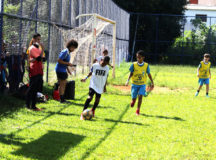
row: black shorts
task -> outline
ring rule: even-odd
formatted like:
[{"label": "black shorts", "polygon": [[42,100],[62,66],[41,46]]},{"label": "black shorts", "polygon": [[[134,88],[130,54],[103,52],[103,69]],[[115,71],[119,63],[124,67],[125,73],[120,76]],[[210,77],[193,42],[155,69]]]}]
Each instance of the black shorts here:
[{"label": "black shorts", "polygon": [[101,94],[98,94],[94,89],[90,88],[89,89],[89,96],[91,97],[95,96],[93,95],[96,94],[96,98],[100,98],[101,96]]},{"label": "black shorts", "polygon": [[62,80],[66,80],[68,77],[68,76],[67,72],[56,72],[57,76],[58,79]]}]

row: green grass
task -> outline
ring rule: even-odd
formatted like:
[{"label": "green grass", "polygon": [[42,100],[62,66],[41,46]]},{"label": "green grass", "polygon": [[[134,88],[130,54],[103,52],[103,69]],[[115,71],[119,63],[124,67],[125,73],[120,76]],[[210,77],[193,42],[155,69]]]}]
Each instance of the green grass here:
[{"label": "green grass", "polygon": [[[101,101],[96,113],[96,118],[90,121],[83,121],[79,120],[80,116],[88,91],[88,83],[80,83],[78,77],[76,80],[76,100],[72,100],[70,105],[64,105],[50,99],[46,104],[41,103],[37,106],[45,109],[41,112],[34,112],[23,108],[24,102],[15,98],[1,96],[0,104],[0,160],[9,160],[30,159],[43,160],[100,159],[131,159],[135,160],[150,159],[201,159],[216,159],[216,116],[215,103],[216,97],[214,83],[216,69],[212,68],[212,78],[210,88],[210,99],[205,98],[205,88],[202,89],[199,96],[195,98],[194,95],[198,86],[196,74],[196,67],[188,66],[168,66],[150,65],[151,71],[156,87],[147,98],[143,100],[140,117],[135,115],[136,108],[130,108],[129,105],[131,99],[130,93],[118,90],[111,85],[123,85],[127,79],[129,73],[128,70],[130,64],[123,63],[116,71],[116,79],[109,78],[108,92],[102,95]],[[52,87],[45,85],[45,92],[51,93]]]}]

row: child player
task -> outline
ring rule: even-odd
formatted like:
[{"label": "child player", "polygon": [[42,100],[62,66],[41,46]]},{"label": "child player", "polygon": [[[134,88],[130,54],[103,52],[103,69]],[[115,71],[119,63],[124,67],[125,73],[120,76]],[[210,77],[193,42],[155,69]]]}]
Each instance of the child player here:
[{"label": "child player", "polygon": [[[95,113],[96,108],[98,105],[100,101],[101,95],[104,92],[106,92],[106,84],[108,76],[109,71],[109,67],[107,65],[109,64],[110,58],[109,56],[105,56],[100,62],[101,63],[94,63],[92,67],[90,72],[86,78],[81,80],[83,82],[84,82],[91,76],[92,76],[90,81],[89,92],[89,96],[86,101],[84,105],[84,107],[83,111],[88,108],[89,105],[92,100],[94,95],[96,95],[95,101],[92,110],[93,114],[93,118]],[[80,119],[82,120],[84,119],[82,113]]]},{"label": "child player", "polygon": [[146,91],[147,75],[151,81],[151,85],[152,89],[154,87],[154,83],[152,77],[150,73],[150,69],[148,63],[144,62],[144,51],[141,50],[136,53],[137,62],[135,62],[131,65],[129,71],[130,69],[130,74],[126,83],[127,86],[131,77],[132,79],[132,84],[131,91],[132,99],[131,106],[132,108],[135,104],[137,96],[138,94],[138,106],[136,111],[136,115],[139,115],[140,113],[140,109],[142,102],[142,97],[147,95]]},{"label": "child player", "polygon": [[[103,55],[96,58],[93,63],[97,63],[95,62],[100,63],[101,60],[106,56],[108,56],[108,50],[106,48],[103,52]],[[110,64],[107,64],[112,68],[114,67]]]},{"label": "child player", "polygon": [[211,77],[210,66],[211,68],[211,62],[209,62],[210,56],[210,54],[206,53],[205,52],[203,61],[201,61],[197,70],[197,75],[199,79],[199,81],[198,81],[200,86],[199,87],[195,95],[195,96],[199,96],[198,95],[204,83],[206,86],[206,97],[210,98],[209,97],[208,93],[209,91],[209,80]]}]

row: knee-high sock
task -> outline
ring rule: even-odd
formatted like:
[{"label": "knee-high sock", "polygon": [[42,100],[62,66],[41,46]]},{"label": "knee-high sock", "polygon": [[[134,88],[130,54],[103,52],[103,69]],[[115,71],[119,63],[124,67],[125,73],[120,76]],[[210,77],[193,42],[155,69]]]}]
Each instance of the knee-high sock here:
[{"label": "knee-high sock", "polygon": [[90,98],[88,98],[85,103],[84,108],[83,110],[87,109],[92,99]]}]

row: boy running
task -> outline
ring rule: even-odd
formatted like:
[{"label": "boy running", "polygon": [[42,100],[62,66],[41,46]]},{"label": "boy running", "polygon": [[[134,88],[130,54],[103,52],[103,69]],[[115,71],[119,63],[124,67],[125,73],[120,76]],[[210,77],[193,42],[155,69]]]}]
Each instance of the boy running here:
[{"label": "boy running", "polygon": [[138,104],[136,112],[136,115],[139,115],[140,113],[140,109],[142,102],[142,97],[147,95],[146,91],[147,75],[151,81],[151,85],[152,89],[154,87],[154,83],[152,77],[150,73],[150,69],[148,63],[144,62],[144,51],[140,50],[141,51],[138,51],[136,55],[137,61],[138,62],[135,62],[131,65],[129,71],[130,69],[130,74],[126,83],[126,87],[128,84],[131,77],[132,79],[132,83],[131,92],[132,98],[131,107],[133,107],[136,101],[137,96],[138,94]]},{"label": "boy running", "polygon": [[[92,107],[93,116],[94,118],[96,108],[98,105],[100,101],[101,95],[104,92],[106,92],[106,84],[108,76],[109,71],[109,67],[107,65],[109,64],[110,58],[109,56],[105,56],[100,62],[101,63],[97,63],[93,64],[93,65],[90,72],[86,78],[81,80],[83,82],[85,82],[91,75],[92,77],[90,81],[89,92],[89,96],[86,101],[84,106],[83,111],[88,108],[89,105],[92,100],[94,95],[96,95],[96,96],[93,108]],[[84,119],[82,113],[80,119],[82,120]]]},{"label": "boy running", "polygon": [[206,53],[205,52],[203,61],[201,61],[198,67],[197,72],[197,76],[199,79],[199,87],[195,95],[195,96],[199,96],[198,95],[204,83],[206,86],[206,97],[209,98],[208,92],[209,94],[209,81],[211,77],[210,66],[211,68],[211,62],[209,62],[210,56],[210,54]]}]

